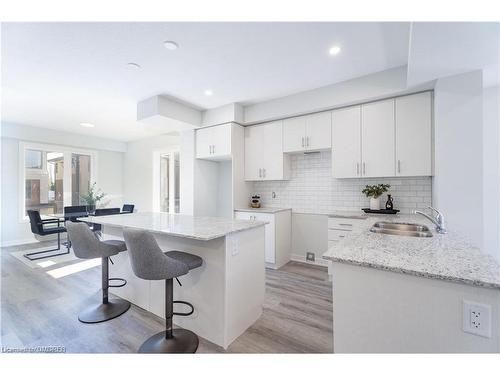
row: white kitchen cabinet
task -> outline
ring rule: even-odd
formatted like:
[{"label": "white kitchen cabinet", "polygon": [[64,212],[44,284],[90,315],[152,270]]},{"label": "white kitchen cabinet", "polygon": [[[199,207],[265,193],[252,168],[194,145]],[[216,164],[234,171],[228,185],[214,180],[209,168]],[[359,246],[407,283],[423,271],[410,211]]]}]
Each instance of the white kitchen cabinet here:
[{"label": "white kitchen cabinet", "polygon": [[282,141],[282,120],[261,125],[245,127],[245,180],[249,181],[266,180],[283,180],[289,178],[290,170],[290,164],[289,157],[283,154]]},{"label": "white kitchen cabinet", "polygon": [[235,211],[235,219],[242,220],[249,220],[264,221],[268,223],[265,226],[265,255],[266,267],[270,268],[277,269],[290,261],[291,257],[291,209],[274,212],[261,212],[251,210]]},{"label": "white kitchen cabinet", "polygon": [[287,119],[283,121],[283,152],[295,152],[314,151],[331,148],[331,112],[324,112],[315,114]]},{"label": "white kitchen cabinet", "polygon": [[418,94],[400,97],[395,99],[395,116],[396,148],[395,154],[396,162],[396,176],[430,176],[432,173],[432,121],[431,92],[425,92]]},{"label": "white kitchen cabinet", "polygon": [[360,106],[355,106],[333,111],[332,116],[332,154],[333,176],[337,178],[361,177],[361,110]]},{"label": "white kitchen cabinet", "polygon": [[196,158],[200,159],[217,160],[231,159],[232,146],[231,148],[232,140],[232,124],[224,124],[220,125],[198,129],[196,131]]},{"label": "white kitchen cabinet", "polygon": [[361,105],[361,116],[362,120],[361,129],[361,138],[362,160],[361,172],[363,177],[387,177],[395,175],[395,136],[394,99],[382,101]]}]

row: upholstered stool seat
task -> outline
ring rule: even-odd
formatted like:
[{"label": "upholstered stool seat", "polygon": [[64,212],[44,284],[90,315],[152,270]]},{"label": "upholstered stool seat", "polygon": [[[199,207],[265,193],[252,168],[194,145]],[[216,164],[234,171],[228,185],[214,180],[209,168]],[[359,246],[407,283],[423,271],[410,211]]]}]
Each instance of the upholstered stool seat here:
[{"label": "upholstered stool seat", "polygon": [[115,287],[120,287],[126,284],[126,280],[115,278],[109,278],[109,257],[127,250],[125,242],[117,240],[109,240],[103,241],[99,240],[86,223],[66,221],[66,227],[71,244],[76,257],[83,259],[90,259],[101,258],[102,278],[102,303],[90,306],[77,317],[82,323],[94,323],[103,322],[118,317],[127,311],[130,307],[130,302],[119,298],[110,299],[108,295],[109,283],[110,280],[121,281],[122,285],[115,285]]},{"label": "upholstered stool seat", "polygon": [[[169,251],[164,253],[158,245],[153,235],[146,231],[134,229],[124,229],[123,233],[127,246],[133,272],[137,277],[148,280],[165,280],[165,318],[166,330],[151,337],[143,343],[139,349],[140,353],[192,353],[196,352],[199,342],[198,336],[191,331],[184,329],[173,329],[173,315],[189,316],[194,312],[194,308],[189,302],[173,300],[173,279],[185,275],[191,270],[201,266],[203,262],[199,256],[178,251]],[[191,311],[187,313],[178,313],[173,311],[174,302],[190,306]]]}]

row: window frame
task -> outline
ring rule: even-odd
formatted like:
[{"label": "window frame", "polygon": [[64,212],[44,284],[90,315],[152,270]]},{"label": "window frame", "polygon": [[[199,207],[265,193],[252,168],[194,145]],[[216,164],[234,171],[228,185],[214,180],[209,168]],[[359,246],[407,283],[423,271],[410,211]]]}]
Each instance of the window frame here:
[{"label": "window frame", "polygon": [[[63,154],[64,162],[63,197],[64,206],[70,206],[72,203],[72,191],[71,186],[72,182],[71,173],[71,162],[72,154],[80,154],[90,156],[91,166],[90,180],[91,184],[98,183],[97,178],[98,152],[95,150],[50,144],[26,142],[19,142],[18,181],[18,197],[19,195],[18,206],[19,210],[18,213],[19,223],[24,223],[30,221],[25,213],[26,209],[25,205],[26,199],[26,178],[25,155],[26,150],[33,150],[49,152],[57,152]],[[44,166],[42,160],[42,170]]]}]

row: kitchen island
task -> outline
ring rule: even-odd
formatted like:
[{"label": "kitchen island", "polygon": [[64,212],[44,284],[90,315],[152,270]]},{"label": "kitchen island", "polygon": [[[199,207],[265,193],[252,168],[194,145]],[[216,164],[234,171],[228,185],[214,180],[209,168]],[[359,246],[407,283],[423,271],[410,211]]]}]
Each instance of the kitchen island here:
[{"label": "kitchen island", "polygon": [[[418,215],[366,215],[357,225],[357,230],[331,246],[322,257],[332,262],[334,333],[334,352],[500,352],[500,265],[495,259],[481,251],[458,233],[439,234],[428,220]],[[414,223],[428,226],[433,236],[428,238],[372,233],[370,229],[374,223],[379,221]],[[481,336],[465,332],[469,317],[463,301],[490,306],[491,310],[491,321],[490,330]]]},{"label": "kitchen island", "polygon": [[[174,316],[174,324],[193,331],[198,335],[224,348],[228,346],[260,317],[264,300],[265,286],[265,249],[264,226],[267,222],[228,219],[216,217],[199,217],[175,214],[145,212],[141,213],[87,217],[79,220],[102,225],[103,239],[123,238],[123,228],[142,229],[153,233],[160,247],[165,251],[177,250],[197,255],[203,259],[203,265],[179,278],[182,286],[174,285],[174,300],[182,300],[192,303],[195,309],[194,314],[188,317]],[[152,281],[137,278],[132,270],[126,251],[112,257],[114,264],[110,264],[110,277],[117,277],[127,279],[126,286],[109,290],[114,294],[129,301],[134,304],[163,318],[165,317],[164,304],[164,280]],[[183,307],[175,306],[177,310]]]}]

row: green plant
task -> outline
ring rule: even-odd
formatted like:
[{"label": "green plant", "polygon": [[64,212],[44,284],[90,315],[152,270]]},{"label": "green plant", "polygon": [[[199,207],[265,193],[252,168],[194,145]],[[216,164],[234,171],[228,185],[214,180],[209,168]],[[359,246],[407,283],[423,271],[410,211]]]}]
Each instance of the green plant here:
[{"label": "green plant", "polygon": [[101,189],[96,189],[96,183],[94,182],[89,188],[88,192],[84,195],[80,195],[81,199],[85,201],[88,206],[94,206],[106,196],[107,195],[100,190]]},{"label": "green plant", "polygon": [[362,191],[367,197],[371,197],[375,198],[375,199],[379,197],[385,192],[387,192],[391,185],[387,184],[379,184],[377,185],[366,185],[366,186]]}]

